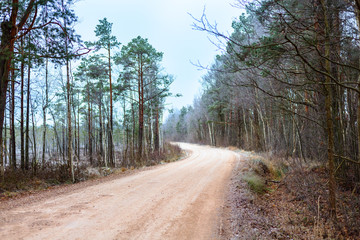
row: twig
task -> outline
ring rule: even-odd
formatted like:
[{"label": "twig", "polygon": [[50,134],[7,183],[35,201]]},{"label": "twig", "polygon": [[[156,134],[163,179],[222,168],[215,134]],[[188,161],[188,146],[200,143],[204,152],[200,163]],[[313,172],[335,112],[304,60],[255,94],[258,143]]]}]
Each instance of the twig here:
[{"label": "twig", "polygon": [[265,181],[267,185],[268,182],[275,183],[281,183],[281,181],[271,180],[267,180]]},{"label": "twig", "polygon": [[360,162],[358,162],[354,160],[344,156],[339,156],[341,155],[334,154],[334,156],[340,158],[344,160],[346,160],[353,163],[358,164],[360,165]]}]

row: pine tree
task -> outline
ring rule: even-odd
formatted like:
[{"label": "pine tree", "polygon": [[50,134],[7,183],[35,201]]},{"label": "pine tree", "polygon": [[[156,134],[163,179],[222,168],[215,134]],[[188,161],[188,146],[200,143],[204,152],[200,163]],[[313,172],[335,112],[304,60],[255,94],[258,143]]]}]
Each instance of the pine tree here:
[{"label": "pine tree", "polygon": [[113,166],[115,165],[114,158],[114,153],[113,130],[113,94],[112,71],[112,57],[111,50],[119,46],[121,43],[117,41],[116,37],[112,35],[112,26],[113,24],[107,21],[107,18],[103,18],[105,19],[100,20],[98,25],[96,26],[95,33],[98,38],[97,42],[88,43],[89,46],[95,46],[96,50],[104,49],[106,52],[105,58],[107,59],[108,77],[109,81],[110,107],[109,126],[108,143],[109,163]]}]

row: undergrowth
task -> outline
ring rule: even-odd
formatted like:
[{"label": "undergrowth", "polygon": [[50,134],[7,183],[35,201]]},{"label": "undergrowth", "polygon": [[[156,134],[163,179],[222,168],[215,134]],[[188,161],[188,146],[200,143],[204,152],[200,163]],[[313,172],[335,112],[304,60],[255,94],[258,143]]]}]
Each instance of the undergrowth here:
[{"label": "undergrowth", "polygon": [[245,180],[252,191],[258,194],[262,194],[266,192],[267,190],[264,179],[260,176],[252,172],[248,172],[250,173],[245,173],[243,177],[243,180]]},{"label": "undergrowth", "polygon": [[[24,193],[30,193],[34,191],[44,190],[56,185],[67,184],[72,184],[67,165],[65,164],[52,164],[48,163],[43,169],[37,169],[35,173],[33,170],[27,171],[23,171],[20,169],[13,170],[10,168],[5,169],[5,173],[3,179],[0,179],[0,200],[10,198],[16,197]],[[147,155],[147,159],[140,165],[134,166],[124,166],[120,165],[119,167],[115,168],[96,166],[90,166],[85,158],[81,163],[74,164],[74,169],[76,182],[79,182],[106,176],[113,174],[122,174],[140,167],[146,166],[150,166],[177,161],[183,156],[183,152],[179,146],[168,143],[164,143],[163,151],[159,152],[155,152]]]},{"label": "undergrowth", "polygon": [[263,194],[272,190],[268,186],[267,182],[279,182],[283,178],[285,174],[288,170],[288,166],[284,163],[280,162],[271,161],[267,159],[260,156],[250,156],[250,158],[248,161],[249,170],[243,175],[243,180],[246,181],[250,189],[254,192],[258,194]]},{"label": "undergrowth", "polygon": [[[264,219],[261,226],[264,230],[277,232],[274,236],[269,236],[265,239],[360,239],[360,197],[358,193],[352,189],[346,188],[339,184],[337,191],[337,220],[333,222],[329,216],[328,195],[328,173],[325,165],[315,161],[309,161],[306,163],[298,159],[284,159],[274,156],[265,155],[260,156],[253,153],[246,157],[246,160],[240,174],[242,182],[247,185],[253,198],[249,201],[242,199],[240,205],[248,209],[252,209],[258,215],[253,219]],[[265,233],[257,232],[259,239],[264,239]],[[249,226],[259,224],[254,221]],[[241,213],[241,218],[243,218],[245,213]]]}]

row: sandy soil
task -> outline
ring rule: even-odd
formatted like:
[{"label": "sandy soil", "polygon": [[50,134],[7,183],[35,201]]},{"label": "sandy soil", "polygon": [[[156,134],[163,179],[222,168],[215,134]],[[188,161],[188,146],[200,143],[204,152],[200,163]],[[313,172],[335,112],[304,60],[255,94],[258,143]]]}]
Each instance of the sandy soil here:
[{"label": "sandy soil", "polygon": [[103,182],[90,186],[62,192],[58,194],[47,194],[45,198],[38,198],[39,200],[9,208],[0,207],[0,239],[216,239],[223,238],[221,228],[223,222],[222,211],[226,192],[232,170],[237,162],[235,153],[228,150],[185,144],[180,144],[183,149],[191,151],[192,155],[188,158],[178,162],[164,165],[132,175]]}]

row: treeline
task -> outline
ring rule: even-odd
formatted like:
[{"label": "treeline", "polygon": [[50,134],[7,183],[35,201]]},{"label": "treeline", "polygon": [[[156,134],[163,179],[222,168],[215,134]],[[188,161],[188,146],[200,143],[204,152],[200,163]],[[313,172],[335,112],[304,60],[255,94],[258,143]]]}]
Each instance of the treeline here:
[{"label": "treeline", "polygon": [[263,0],[246,4],[246,13],[232,23],[233,33],[229,36],[220,32],[204,15],[199,19],[195,19],[194,28],[208,33],[220,40],[218,46],[222,48],[222,54],[218,55],[202,80],[204,93],[194,101],[193,106],[181,110],[170,116],[165,128],[166,136],[178,140],[184,140],[219,146],[233,145],[248,150],[272,152],[285,157],[300,158],[303,162],[314,161],[326,161],[329,175],[329,202],[331,215],[335,217],[336,207],[335,189],[338,183],[352,191],[358,190],[360,179],[360,56],[359,48],[360,30],[360,1],[324,0],[307,0],[303,1],[283,0]]},{"label": "treeline", "polygon": [[164,153],[162,136],[160,130],[165,98],[170,95],[169,87],[173,80],[172,76],[165,73],[161,64],[163,53],[157,51],[146,39],[139,36],[123,46],[112,33],[112,24],[105,18],[101,20],[94,30],[97,38],[95,42],[83,42],[73,29],[78,19],[72,9],[74,1],[33,0],[23,1],[13,0],[0,2],[1,22],[0,74],[0,143],[1,148],[0,165],[2,178],[14,171],[29,172],[36,175],[40,171],[45,171],[56,168],[65,169],[70,180],[75,181],[80,168],[88,166],[109,167],[135,167],[147,164]]}]

